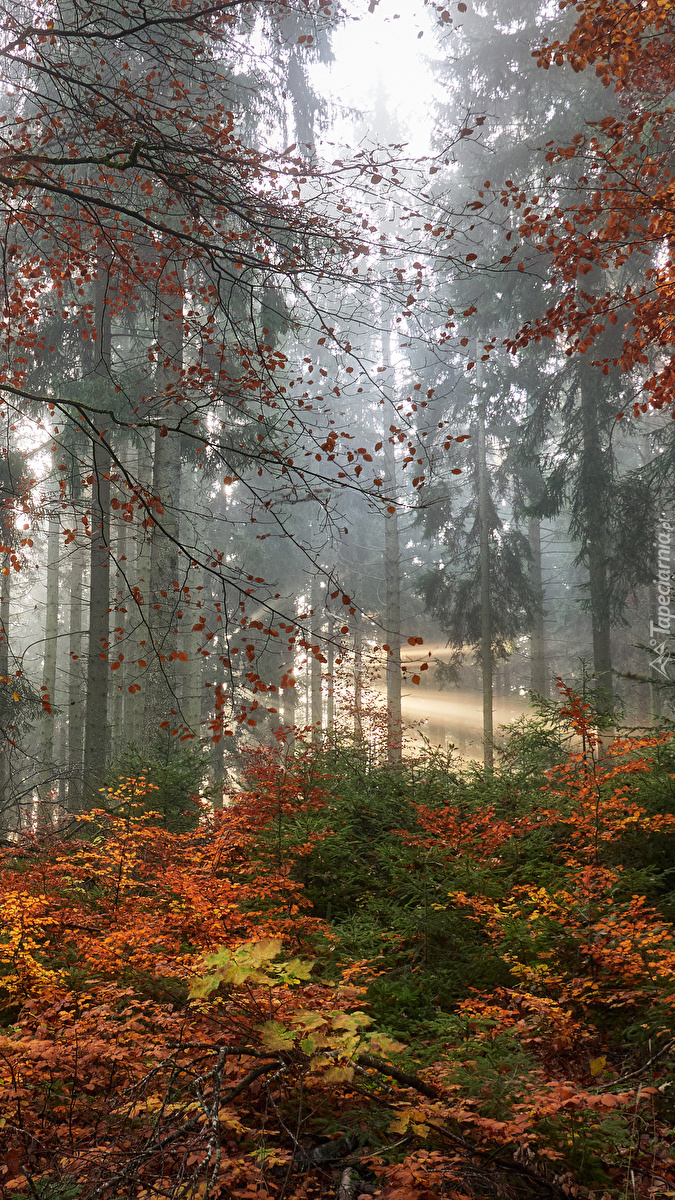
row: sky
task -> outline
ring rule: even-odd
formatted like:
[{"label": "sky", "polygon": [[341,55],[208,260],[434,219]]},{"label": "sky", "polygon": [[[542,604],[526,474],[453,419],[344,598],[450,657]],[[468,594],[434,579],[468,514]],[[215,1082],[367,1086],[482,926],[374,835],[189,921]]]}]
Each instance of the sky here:
[{"label": "sky", "polygon": [[[350,108],[367,115],[365,123],[346,114],[335,117],[333,137],[352,145],[359,143],[365,137],[366,141],[406,141],[412,155],[422,155],[429,151],[433,86],[427,59],[435,49],[430,17],[419,0],[380,0],[373,13],[369,13],[366,2],[360,0],[351,9],[360,16],[345,23],[333,36],[332,42],[335,60],[329,67],[317,65],[312,69],[312,79],[318,90],[338,108]],[[380,93],[386,109],[400,128],[375,131],[368,137]]]}]

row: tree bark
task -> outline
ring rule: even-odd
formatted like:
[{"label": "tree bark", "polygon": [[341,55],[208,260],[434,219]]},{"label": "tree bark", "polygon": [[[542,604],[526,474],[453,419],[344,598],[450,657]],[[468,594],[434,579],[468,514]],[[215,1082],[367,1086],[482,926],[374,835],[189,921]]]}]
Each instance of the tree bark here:
[{"label": "tree bark", "polygon": [[328,622],[327,641],[327,686],[326,709],[326,730],[330,738],[335,732],[335,650],[333,642],[335,631],[335,618],[330,617]]},{"label": "tree bark", "polygon": [[[83,775],[85,796],[99,786],[105,770],[109,747],[108,706],[109,663],[110,543],[110,455],[99,430],[99,440],[93,441],[90,548],[89,621]],[[94,369],[104,391],[108,379],[111,347],[111,313],[106,295],[109,279],[107,265],[100,261],[94,288],[94,296],[99,352]]]},{"label": "tree bark", "polygon": [[[353,644],[354,648],[354,737],[359,742],[363,740],[363,697],[362,692],[363,682],[362,678],[363,666],[363,630],[361,614],[357,611],[354,618]],[[360,594],[360,586],[355,587],[356,596]]]},{"label": "tree bark", "polygon": [[492,649],[492,621],[490,587],[490,538],[489,515],[490,510],[486,454],[485,423],[485,403],[479,394],[477,425],[478,496],[480,532],[480,585],[481,607],[481,654],[483,709],[483,756],[485,768],[492,769],[494,764],[493,731],[493,672]]},{"label": "tree bark", "polygon": [[295,659],[296,655],[295,648],[292,646],[287,649],[281,676],[286,675],[289,684],[283,689],[283,722],[288,731],[286,738],[286,753],[292,753],[295,743],[296,712],[298,699],[298,694],[295,676]]},{"label": "tree bark", "polygon": [[84,741],[84,764],[83,769],[85,794],[100,785],[108,755],[109,739],[108,706],[109,664],[108,657],[110,629],[109,620],[110,506],[110,458],[107,449],[99,443],[93,443],[93,471],[90,554],[89,624],[86,696],[87,696]]},{"label": "tree bark", "polygon": [[225,738],[221,735],[220,741],[213,745],[211,761],[212,793],[213,800],[212,800],[214,811],[221,811],[223,807],[223,797],[225,774]]},{"label": "tree bark", "polygon": [[54,512],[49,515],[48,528],[46,578],[46,599],[44,649],[42,680],[42,698],[45,709],[42,717],[40,758],[44,783],[41,789],[41,800],[47,801],[51,793],[55,769],[55,729],[56,683],[59,594],[59,541],[60,525],[58,513]]},{"label": "tree bark", "polygon": [[606,556],[604,511],[606,506],[605,485],[606,470],[601,443],[598,404],[598,398],[590,384],[581,391],[583,453],[584,457],[582,487],[583,492],[586,558],[588,568],[594,667],[598,691],[597,702],[600,711],[611,711],[613,704],[613,673],[612,668],[610,603]]},{"label": "tree bark", "polygon": [[[9,637],[11,610],[11,563],[9,553],[4,553],[1,560],[2,566],[0,573],[0,676],[6,681],[9,688]],[[6,742],[0,748],[0,833],[4,834],[9,830],[11,822],[10,813],[11,798],[10,789],[11,785],[10,768],[10,745]]]},{"label": "tree bark", "polygon": [[4,678],[9,677],[9,640],[10,618],[11,582],[11,563],[10,556],[7,552],[2,555],[2,568],[0,572],[0,675]]},{"label": "tree bark", "polygon": [[184,593],[183,610],[183,630],[182,643],[184,652],[189,656],[183,666],[183,683],[181,703],[181,710],[186,734],[191,734],[198,742],[201,732],[202,698],[201,676],[202,658],[199,652],[201,647],[202,632],[193,628],[198,622],[202,612],[201,571],[198,567],[190,570],[188,593]]},{"label": "tree bark", "polygon": [[541,522],[533,517],[529,522],[528,536],[532,554],[531,577],[532,588],[535,599],[532,630],[530,636],[530,662],[531,670],[530,685],[532,692],[548,698],[548,677],[546,655],[544,597],[541,544]]},{"label": "tree bark", "polygon": [[[385,574],[386,596],[385,626],[388,646],[386,668],[387,710],[387,761],[393,764],[400,763],[402,758],[401,653],[400,547],[398,520],[398,510],[385,514]],[[394,501],[397,491],[396,468],[393,445],[385,435],[384,442],[384,486],[386,494]]]},{"label": "tree bark", "polygon": [[69,779],[68,794],[68,805],[71,811],[80,811],[82,801],[83,767],[84,702],[83,641],[82,627],[83,619],[84,547],[77,537],[73,545],[70,568],[68,668],[68,703],[67,762]]},{"label": "tree bark", "polygon": [[321,744],[323,719],[322,678],[321,663],[315,654],[320,651],[321,615],[319,611],[321,606],[321,592],[318,578],[314,577],[311,584],[311,597],[310,601],[312,609],[310,639],[312,646],[310,654],[310,722],[312,729],[311,735],[313,744],[317,745]]},{"label": "tree bark", "polygon": [[[115,581],[114,630],[111,644],[111,676],[110,680],[111,700],[111,718],[110,722],[111,754],[113,761],[120,757],[126,747],[125,738],[124,712],[126,676],[126,660],[129,618],[126,579],[128,575],[128,526],[121,515],[116,521],[115,554],[117,565]],[[112,668],[116,662],[121,664],[114,671]],[[121,652],[124,656],[121,663],[118,656]]]},{"label": "tree bark", "polygon": [[[150,578],[150,544],[146,511],[142,505],[136,508],[127,543],[133,546],[133,558],[129,561],[128,572],[130,591],[127,602],[129,610],[125,678],[124,709],[124,745],[140,745],[143,740],[143,728],[145,693],[148,677],[147,670],[139,666],[139,660],[146,661],[149,656],[148,618]],[[152,455],[144,442],[140,442],[133,456],[135,476],[140,485],[151,491]]]},{"label": "tree bark", "polygon": [[148,666],[146,674],[144,721],[146,743],[153,742],[166,722],[171,730],[177,726],[177,614],[180,596],[178,576],[178,555],[180,492],[180,438],[168,435],[164,427],[164,417],[170,418],[182,374],[183,358],[183,321],[182,274],[176,263],[167,262],[160,284],[158,323],[158,364],[156,378],[156,390],[161,407],[154,439],[153,472],[153,496],[159,507],[156,511],[157,520],[151,529]]}]

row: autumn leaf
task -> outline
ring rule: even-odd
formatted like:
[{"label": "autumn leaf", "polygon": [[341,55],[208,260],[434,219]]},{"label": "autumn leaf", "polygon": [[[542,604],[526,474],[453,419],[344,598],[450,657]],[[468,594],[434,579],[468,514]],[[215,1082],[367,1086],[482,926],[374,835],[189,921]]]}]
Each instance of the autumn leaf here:
[{"label": "autumn leaf", "polygon": [[374,1033],[369,1036],[369,1049],[373,1049],[378,1051],[383,1054],[392,1054],[399,1053],[406,1049],[405,1044],[397,1041],[383,1034]]},{"label": "autumn leaf", "polygon": [[279,1023],[275,1021],[269,1021],[260,1027],[261,1037],[262,1044],[268,1049],[273,1050],[286,1050],[291,1048],[294,1042],[295,1034]]},{"label": "autumn leaf", "polygon": [[333,1066],[323,1073],[324,1080],[329,1083],[340,1083],[345,1082],[349,1083],[353,1080],[355,1072],[353,1067],[345,1066]]}]

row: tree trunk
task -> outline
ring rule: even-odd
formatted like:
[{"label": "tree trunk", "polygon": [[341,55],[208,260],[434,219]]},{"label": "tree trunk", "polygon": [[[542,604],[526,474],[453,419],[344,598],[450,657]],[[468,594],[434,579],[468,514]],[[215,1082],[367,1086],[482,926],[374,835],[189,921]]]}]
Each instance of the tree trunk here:
[{"label": "tree trunk", "polygon": [[79,536],[73,544],[70,568],[68,671],[68,696],[67,763],[69,780],[68,793],[68,807],[75,813],[81,809],[82,797],[84,707],[83,697],[85,678],[83,671],[83,637],[82,633],[84,565],[85,547],[79,543]]},{"label": "tree trunk", "polygon": [[201,584],[201,569],[193,568],[189,575],[189,592],[184,594],[182,642],[184,651],[189,656],[183,666],[183,682],[181,704],[182,715],[186,733],[192,734],[195,740],[199,740],[201,732],[202,698],[202,683],[201,679],[202,657],[200,653],[202,638],[201,631],[193,628],[199,621],[203,608]]},{"label": "tree trunk", "polygon": [[295,743],[296,712],[298,697],[295,675],[295,660],[296,654],[294,646],[290,646],[286,653],[282,675],[287,677],[288,684],[283,690],[283,724],[289,731],[286,738],[286,747],[287,753],[292,753]]},{"label": "tree trunk", "polygon": [[611,711],[613,704],[613,673],[612,669],[610,605],[605,546],[605,483],[606,471],[601,444],[598,407],[598,399],[590,384],[581,393],[583,451],[584,457],[582,487],[583,491],[586,559],[588,568],[594,667],[598,692],[597,703],[600,711]]},{"label": "tree trunk", "polygon": [[321,615],[319,611],[321,604],[321,592],[318,578],[314,577],[311,584],[311,606],[312,610],[310,638],[312,646],[309,663],[310,667],[310,723],[312,727],[312,742],[316,745],[321,744],[323,719],[322,680],[321,662],[315,655],[320,652]]},{"label": "tree trunk", "polygon": [[[385,514],[385,568],[386,602],[385,623],[388,646],[386,669],[387,709],[387,762],[400,763],[402,756],[401,658],[400,547],[399,543],[398,510]],[[397,493],[396,468],[393,445],[385,435],[384,442],[384,486],[386,494],[394,501]]]},{"label": "tree trunk", "polygon": [[326,726],[327,734],[331,737],[335,731],[335,648],[333,642],[335,631],[335,618],[330,617],[328,622],[327,643],[327,687],[326,710]]},{"label": "tree trunk", "polygon": [[[363,631],[361,615],[357,610],[354,620],[354,631],[353,635],[354,651],[354,736],[359,741],[363,741],[363,716],[362,707],[363,703],[362,690],[363,655]],[[357,586],[356,595],[360,594],[360,590]]]},{"label": "tree trunk", "polygon": [[[58,805],[59,821],[67,811],[68,792],[67,767],[67,718],[66,703],[67,691],[59,699],[59,715],[57,725],[55,741],[55,756],[58,767]],[[63,677],[62,664],[57,667],[57,677]]]},{"label": "tree trunk", "polygon": [[[110,688],[111,692],[110,721],[111,755],[114,762],[125,749],[124,709],[126,677],[126,661],[129,619],[126,578],[128,574],[128,526],[121,515],[116,522],[115,555],[117,562],[115,581],[114,628],[111,646],[111,667]],[[121,652],[124,656],[121,663],[118,656]],[[112,670],[116,663],[120,665],[116,669]]]},{"label": "tree trunk", "polygon": [[486,453],[485,424],[485,404],[479,395],[477,426],[478,488],[478,499],[480,530],[480,586],[481,608],[481,654],[483,709],[483,743],[484,765],[492,770],[494,762],[493,735],[493,672],[492,649],[492,622],[490,588],[490,535],[489,514],[490,510]]},{"label": "tree trunk", "polygon": [[55,770],[55,728],[56,684],[59,590],[59,541],[60,525],[58,512],[50,514],[48,525],[46,580],[46,599],[44,652],[42,682],[42,698],[44,709],[42,718],[41,739],[41,762],[44,784],[41,790],[41,800],[47,801],[51,793]]},{"label": "tree trunk", "polygon": [[108,451],[98,443],[94,443],[90,554],[89,627],[86,694],[87,698],[84,738],[84,764],[83,769],[85,794],[99,786],[104,772],[109,747],[108,706],[109,665],[108,657],[110,629],[109,621],[110,507],[110,459]]},{"label": "tree trunk", "polygon": [[211,763],[212,791],[212,800],[214,811],[221,811],[223,807],[223,797],[225,774],[225,738],[221,735],[220,741],[214,744],[212,752]]},{"label": "tree trunk", "polygon": [[[109,738],[108,719],[110,564],[110,453],[100,437],[93,442],[92,463],[92,488],[90,545],[89,621],[83,775],[85,796],[100,786],[108,756]],[[111,335],[111,314],[106,295],[109,277],[106,265],[100,261],[94,292],[99,351],[95,369],[103,391],[107,381],[110,363]]]},{"label": "tree trunk", "polygon": [[[127,539],[129,547],[133,546],[128,567],[128,575],[130,587],[127,605],[129,610],[127,626],[128,632],[125,666],[124,716],[124,745],[141,745],[143,738],[143,728],[145,693],[148,677],[147,671],[139,665],[139,660],[145,661],[149,657],[148,634],[148,622],[150,575],[150,541],[147,529],[147,514],[142,505],[135,509],[134,518]],[[133,468],[138,482],[151,491],[152,455],[144,442],[140,442],[135,451]]]},{"label": "tree trunk", "polygon": [[548,698],[548,678],[546,658],[544,596],[541,545],[541,522],[533,517],[529,522],[528,536],[532,554],[531,582],[535,600],[532,629],[530,636],[530,660],[531,670],[530,685],[532,692]]},{"label": "tree trunk", "polygon": [[151,530],[149,618],[149,654],[145,691],[144,720],[146,742],[152,742],[166,721],[171,731],[177,726],[177,613],[179,605],[178,554],[180,495],[180,439],[174,435],[167,435],[163,425],[164,417],[171,420],[177,409],[174,404],[182,374],[183,340],[182,274],[175,263],[167,263],[160,283],[167,289],[160,293],[158,319],[158,364],[156,378],[156,391],[161,408],[154,440],[153,495],[160,507],[156,512],[156,521]]},{"label": "tree trunk", "polygon": [[[11,563],[9,553],[4,553],[1,560],[2,566],[0,573],[0,677],[8,682],[5,686],[9,687],[9,644],[11,584]],[[0,748],[0,834],[5,834],[11,826],[10,808],[11,800],[10,747],[4,736],[9,735],[9,730],[2,730],[4,744]]]},{"label": "tree trunk", "polygon": [[9,639],[10,617],[11,581],[11,563],[10,556],[7,552],[2,555],[2,568],[0,572],[0,674],[5,680],[9,675]]}]

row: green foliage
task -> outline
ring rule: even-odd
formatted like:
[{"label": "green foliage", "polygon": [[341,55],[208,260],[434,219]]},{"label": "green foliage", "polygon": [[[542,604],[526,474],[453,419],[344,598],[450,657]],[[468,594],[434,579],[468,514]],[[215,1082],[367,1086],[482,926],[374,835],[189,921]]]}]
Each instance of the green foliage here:
[{"label": "green foliage", "polygon": [[42,705],[39,693],[26,676],[22,675],[0,677],[0,752],[5,753],[7,748],[3,743],[13,744],[24,730],[42,714]]},{"label": "green foliage", "polygon": [[564,761],[571,748],[572,735],[567,722],[560,714],[560,703],[553,699],[547,699],[530,692],[530,706],[535,715],[524,715],[501,728],[503,739],[500,749],[501,769],[523,775],[528,778],[542,776],[544,771]]},{"label": "green foliage", "polygon": [[[508,972],[463,913],[447,905],[448,892],[466,885],[475,869],[419,848],[416,842],[420,803],[441,811],[458,801],[467,814],[486,802],[492,788],[501,797],[502,785],[476,771],[459,771],[455,762],[437,750],[425,751],[399,768],[372,766],[360,747],[345,745],[324,750],[316,767],[328,796],[325,808],[281,816],[281,842],[283,859],[295,851],[293,871],[316,915],[331,921],[337,942],[332,960],[335,964],[368,960],[376,964],[376,972],[367,992],[376,1022],[403,1038],[465,995],[468,977],[476,987],[494,986],[508,981]],[[280,836],[276,822],[261,839],[261,848],[272,854]],[[297,848],[309,844],[306,852],[297,854]]]},{"label": "green foliage", "polygon": [[74,1200],[82,1194],[83,1188],[76,1180],[66,1178],[58,1180],[45,1178],[31,1180],[30,1194],[37,1200]]},{"label": "green foliage", "polygon": [[143,751],[131,744],[120,757],[110,765],[105,777],[105,787],[109,794],[116,792],[121,779],[144,778],[153,790],[143,799],[140,811],[155,811],[162,814],[163,826],[171,832],[184,832],[197,826],[201,812],[200,799],[203,795],[203,785],[208,763],[208,750],[201,746],[187,748],[177,745],[176,740],[168,736],[156,739],[148,750]]}]

